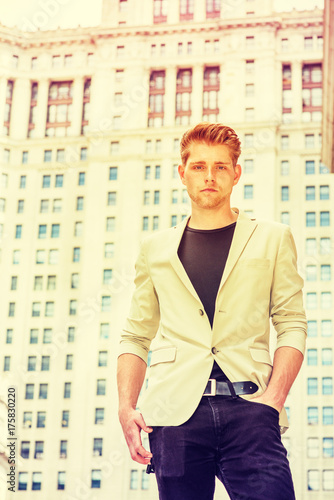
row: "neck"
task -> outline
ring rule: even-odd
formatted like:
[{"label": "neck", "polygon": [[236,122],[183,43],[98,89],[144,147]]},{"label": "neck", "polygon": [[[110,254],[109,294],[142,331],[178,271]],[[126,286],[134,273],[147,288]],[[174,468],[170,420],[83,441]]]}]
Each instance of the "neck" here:
[{"label": "neck", "polygon": [[188,222],[188,227],[195,229],[217,229],[226,226],[235,222],[238,218],[238,213],[233,211],[230,206],[217,209],[200,209],[196,206],[192,206],[192,211],[191,216]]}]

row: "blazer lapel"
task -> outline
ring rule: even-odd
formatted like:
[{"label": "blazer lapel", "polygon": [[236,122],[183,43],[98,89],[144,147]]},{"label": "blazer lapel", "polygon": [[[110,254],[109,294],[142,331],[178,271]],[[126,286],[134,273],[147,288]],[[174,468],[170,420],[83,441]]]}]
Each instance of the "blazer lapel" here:
[{"label": "blazer lapel", "polygon": [[[230,274],[257,225],[257,223],[238,210],[237,208],[233,208],[233,210],[239,214],[227,260],[218,291],[217,296],[228,278]],[[182,282],[191,294],[201,303],[202,303],[185,270],[178,256],[177,252],[184,231],[190,216],[188,216],[179,224],[174,229],[175,233],[173,243],[171,247],[171,251],[170,262],[172,266]]]},{"label": "blazer lapel", "polygon": [[182,282],[191,294],[201,303],[201,301],[186,272],[179,258],[177,253],[180,242],[184,231],[188,221],[190,217],[190,215],[174,228],[175,233],[174,237],[174,241],[171,249],[171,253],[170,262],[175,271]]},{"label": "blazer lapel", "polygon": [[224,285],[230,274],[232,270],[236,264],[252,234],[257,226],[256,220],[251,219],[244,214],[239,212],[238,208],[233,208],[233,210],[239,213],[231,245],[224,270],[218,291],[217,296]]}]

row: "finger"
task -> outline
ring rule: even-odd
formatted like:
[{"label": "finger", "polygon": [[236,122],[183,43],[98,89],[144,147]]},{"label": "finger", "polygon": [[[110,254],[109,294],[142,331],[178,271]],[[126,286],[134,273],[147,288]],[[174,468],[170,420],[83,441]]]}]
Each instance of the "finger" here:
[{"label": "finger", "polygon": [[147,426],[142,415],[142,414],[139,413],[138,415],[138,419],[137,417],[136,422],[140,427],[143,430],[147,433],[149,433],[153,431],[152,427]]}]

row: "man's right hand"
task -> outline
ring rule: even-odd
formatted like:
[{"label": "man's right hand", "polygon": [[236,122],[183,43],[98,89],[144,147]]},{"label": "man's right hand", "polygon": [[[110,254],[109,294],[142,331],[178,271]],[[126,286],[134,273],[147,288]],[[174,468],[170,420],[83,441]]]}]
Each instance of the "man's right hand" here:
[{"label": "man's right hand", "polygon": [[123,431],[131,456],[133,460],[141,464],[149,464],[153,454],[146,450],[142,445],[140,433],[142,429],[145,433],[149,433],[154,430],[150,427],[146,426],[145,422],[140,412],[131,408],[126,409],[119,410],[119,418]]}]

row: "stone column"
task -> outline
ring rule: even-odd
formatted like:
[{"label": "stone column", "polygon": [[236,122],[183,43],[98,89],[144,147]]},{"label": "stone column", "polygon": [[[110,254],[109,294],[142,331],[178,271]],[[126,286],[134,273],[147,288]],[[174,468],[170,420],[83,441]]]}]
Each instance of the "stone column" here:
[{"label": "stone column", "polygon": [[164,126],[174,126],[175,122],[175,113],[176,79],[176,67],[174,66],[172,67],[167,67],[166,70],[165,86],[164,107]]},{"label": "stone column", "polygon": [[83,109],[84,84],[84,77],[76,77],[73,83],[73,91],[72,96],[73,94],[72,107],[72,119],[71,124],[68,135],[71,136],[80,136],[81,134],[82,117]]},{"label": "stone column", "polygon": [[14,84],[13,97],[11,113],[10,136],[14,139],[23,140],[27,138],[28,125],[29,121],[30,106],[31,92],[31,84],[30,79],[24,78],[17,78]]},{"label": "stone column", "polygon": [[49,83],[50,83],[48,79],[42,79],[38,81],[38,87],[36,117],[35,129],[34,138],[41,138],[45,137],[46,122],[47,116],[48,101]]},{"label": "stone column", "polygon": [[191,109],[192,110],[191,121],[193,123],[197,123],[202,121],[203,107],[203,87],[204,69],[203,65],[198,64],[193,66],[192,81]]},{"label": "stone column", "polygon": [[302,62],[298,60],[299,61],[293,61],[291,65],[292,101],[292,108],[293,122],[297,123],[302,121],[302,96],[301,92],[302,86]]},{"label": "stone column", "polygon": [[206,18],[206,0],[197,0],[195,5],[194,12],[194,21],[197,22],[201,22],[205,20]]},{"label": "stone column", "polygon": [[1,78],[0,79],[0,134],[2,135],[4,119],[5,107],[6,99],[7,79],[8,78],[3,77]]}]

